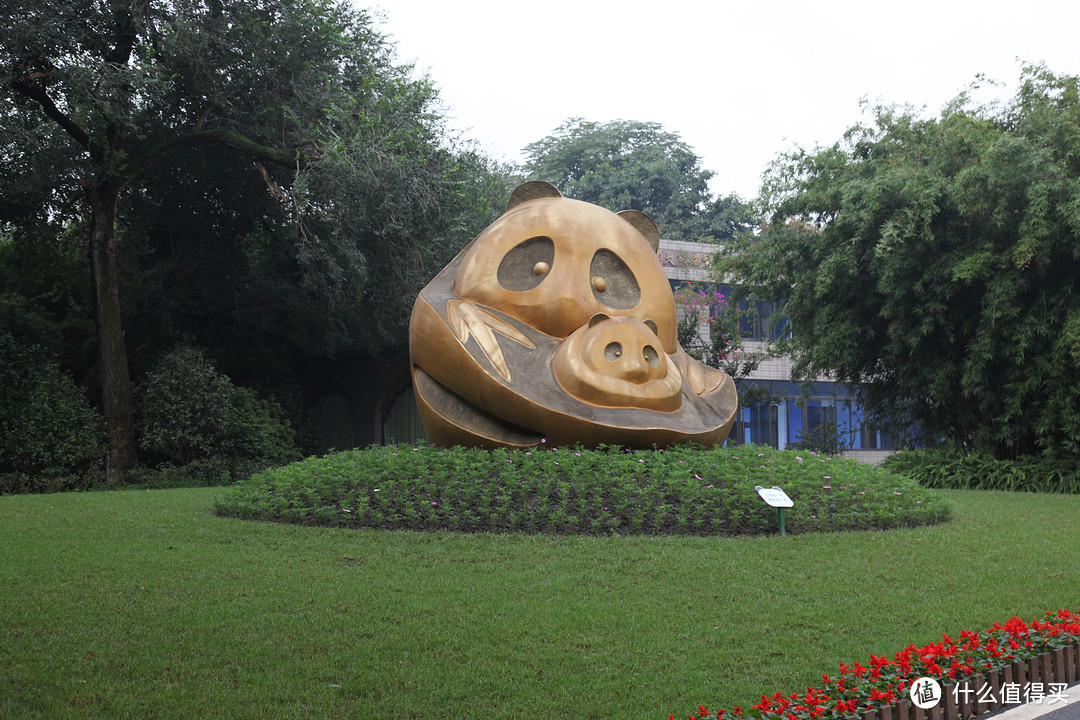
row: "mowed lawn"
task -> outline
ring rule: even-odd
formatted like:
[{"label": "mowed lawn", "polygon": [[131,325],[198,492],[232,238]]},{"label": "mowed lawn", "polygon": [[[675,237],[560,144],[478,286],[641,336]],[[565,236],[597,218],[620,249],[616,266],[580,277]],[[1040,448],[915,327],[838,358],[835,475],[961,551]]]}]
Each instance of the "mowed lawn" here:
[{"label": "mowed lawn", "polygon": [[0,718],[605,718],[662,720],[706,705],[713,709],[754,704],[765,693],[802,691],[843,662],[863,661],[966,629],[981,629],[1015,615],[1030,621],[1048,610],[1080,608],[1080,496],[961,491],[943,493],[954,503],[954,519],[944,525],[908,530],[746,538],[570,537],[339,530],[244,521],[213,516],[210,508],[219,488],[0,497]]}]

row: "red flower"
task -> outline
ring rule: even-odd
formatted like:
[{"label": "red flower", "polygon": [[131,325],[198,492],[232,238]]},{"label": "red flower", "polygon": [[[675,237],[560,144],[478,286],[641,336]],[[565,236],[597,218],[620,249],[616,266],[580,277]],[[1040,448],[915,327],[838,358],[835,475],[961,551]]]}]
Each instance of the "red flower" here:
[{"label": "red flower", "polygon": [[883,692],[875,688],[870,694],[869,699],[871,702],[884,700],[889,702],[893,701],[895,697],[892,692]]},{"label": "red flower", "polygon": [[836,704],[836,711],[841,714],[854,711],[857,705],[857,701],[853,699],[848,701],[841,701]]},{"label": "red flower", "polygon": [[912,648],[914,647],[910,646],[906,649],[897,654],[895,659],[897,665],[902,673],[907,674],[911,673],[911,666],[910,657]]}]

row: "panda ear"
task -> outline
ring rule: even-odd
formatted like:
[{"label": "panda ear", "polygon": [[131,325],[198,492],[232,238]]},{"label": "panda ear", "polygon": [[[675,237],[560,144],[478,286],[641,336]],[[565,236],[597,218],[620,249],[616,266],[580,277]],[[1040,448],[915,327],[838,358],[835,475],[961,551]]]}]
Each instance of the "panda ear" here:
[{"label": "panda ear", "polygon": [[559,198],[563,197],[559,191],[552,184],[542,181],[529,181],[517,187],[507,202],[506,211],[525,202],[536,199],[546,197]]},{"label": "panda ear", "polygon": [[660,234],[658,228],[652,219],[644,213],[634,210],[625,210],[617,214],[636,228],[646,239],[654,251],[658,250],[660,238]]}]

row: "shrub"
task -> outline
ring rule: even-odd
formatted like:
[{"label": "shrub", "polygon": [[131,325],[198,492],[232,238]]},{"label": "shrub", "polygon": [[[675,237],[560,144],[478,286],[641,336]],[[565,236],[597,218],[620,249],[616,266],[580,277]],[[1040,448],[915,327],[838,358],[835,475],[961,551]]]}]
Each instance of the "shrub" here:
[{"label": "shrub", "polygon": [[350,527],[567,534],[651,534],[722,535],[776,533],[778,514],[758,497],[754,486],[781,485],[796,505],[786,512],[786,531],[793,533],[848,529],[880,529],[928,524],[946,520],[950,510],[939,496],[907,479],[852,460],[753,446],[706,450],[689,446],[651,451],[567,448],[523,451],[436,448],[421,446],[376,446],[318,457],[266,471],[230,488],[214,505],[220,514],[247,518]]},{"label": "shrub", "polygon": [[845,440],[839,431],[837,424],[833,423],[821,423],[808,432],[797,430],[797,439],[788,444],[788,449],[812,451],[832,456],[838,456],[851,447],[850,443]]},{"label": "shrub", "polygon": [[104,456],[106,437],[103,419],[90,405],[85,394],[45,351],[38,346],[21,344],[9,333],[0,333],[0,436],[0,471],[7,479],[2,484],[5,491],[20,490],[63,489],[74,483],[74,476],[83,474]]},{"label": "shrub", "polygon": [[1040,492],[1080,493],[1080,458],[1073,456],[1023,456],[1015,460],[1001,460],[982,454],[968,454],[952,448],[938,448],[902,451],[889,456],[882,465],[892,472],[910,477],[924,487],[954,489],[979,489]]},{"label": "shrub", "polygon": [[163,356],[155,368],[135,390],[142,420],[139,442],[141,448],[161,455],[182,465],[220,452],[233,386],[227,378],[219,373],[197,348],[180,347]]},{"label": "shrub", "polygon": [[234,387],[230,405],[227,411],[224,449],[227,456],[255,461],[264,461],[278,464],[299,459],[300,455],[296,445],[295,434],[291,426],[283,417],[284,413],[278,404],[271,400],[258,397],[250,388]]},{"label": "shrub", "polygon": [[291,425],[283,420],[280,408],[272,401],[261,399],[250,389],[237,387],[208,360],[198,348],[179,347],[166,354],[136,390],[141,420],[139,447],[170,461],[185,466],[198,461],[227,460],[232,468],[242,463],[271,464],[290,461],[299,457]]}]

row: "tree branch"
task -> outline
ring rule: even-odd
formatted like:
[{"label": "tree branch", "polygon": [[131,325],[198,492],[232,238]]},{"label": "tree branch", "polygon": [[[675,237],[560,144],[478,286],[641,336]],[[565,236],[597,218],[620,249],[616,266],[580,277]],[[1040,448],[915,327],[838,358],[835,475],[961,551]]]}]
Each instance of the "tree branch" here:
[{"label": "tree branch", "polygon": [[123,174],[125,183],[130,181],[155,164],[165,158],[188,150],[207,145],[223,145],[237,149],[255,159],[288,167],[296,167],[298,163],[303,163],[303,155],[297,150],[290,152],[263,145],[233,131],[221,129],[193,131],[158,144],[130,161]]},{"label": "tree branch", "polygon": [[9,84],[12,90],[37,103],[48,118],[54,122],[62,129],[77,143],[90,153],[95,162],[101,162],[100,153],[95,150],[88,134],[76,123],[56,106],[52,99],[42,86],[33,84],[29,81],[45,77],[45,73],[35,73],[26,79],[13,81]]},{"label": "tree branch", "polygon": [[260,173],[272,196],[280,202],[286,202],[288,198],[273,181],[263,163],[259,161],[256,161],[256,166]]}]

